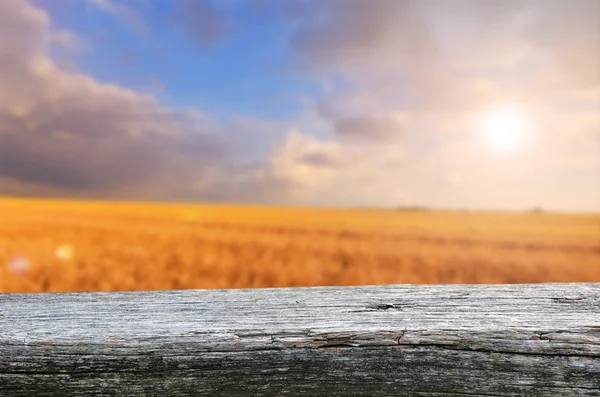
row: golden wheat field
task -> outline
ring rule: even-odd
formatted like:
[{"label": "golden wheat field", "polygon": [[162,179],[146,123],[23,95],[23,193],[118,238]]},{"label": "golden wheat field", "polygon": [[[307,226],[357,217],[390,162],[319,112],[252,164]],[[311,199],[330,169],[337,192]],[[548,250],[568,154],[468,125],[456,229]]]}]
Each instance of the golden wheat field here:
[{"label": "golden wheat field", "polygon": [[178,205],[11,199],[0,199],[0,292],[43,292],[141,290],[203,288],[234,288],[411,283],[417,284],[466,283],[600,282],[600,215],[572,215],[550,214],[399,211],[391,210],[350,210],[212,205]]}]

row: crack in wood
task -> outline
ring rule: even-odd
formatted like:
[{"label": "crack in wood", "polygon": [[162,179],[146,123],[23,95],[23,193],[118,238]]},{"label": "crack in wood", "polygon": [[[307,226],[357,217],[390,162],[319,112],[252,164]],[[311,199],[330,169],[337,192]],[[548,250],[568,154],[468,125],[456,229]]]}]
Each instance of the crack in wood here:
[{"label": "crack in wood", "polygon": [[328,287],[252,290],[161,291],[136,293],[0,295],[0,395],[10,397],[20,396],[151,395],[193,395],[268,396],[287,389],[287,395],[409,396],[519,396],[599,396],[600,388],[600,283],[581,284],[485,285]]}]

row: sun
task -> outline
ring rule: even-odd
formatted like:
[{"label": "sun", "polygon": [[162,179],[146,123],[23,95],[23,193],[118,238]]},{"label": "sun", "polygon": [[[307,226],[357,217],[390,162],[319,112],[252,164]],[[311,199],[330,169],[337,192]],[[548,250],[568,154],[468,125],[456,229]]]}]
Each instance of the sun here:
[{"label": "sun", "polygon": [[506,151],[514,151],[523,145],[527,135],[531,130],[531,120],[525,109],[521,106],[514,104],[498,105],[485,111],[480,118],[479,129],[486,144],[497,150]]}]

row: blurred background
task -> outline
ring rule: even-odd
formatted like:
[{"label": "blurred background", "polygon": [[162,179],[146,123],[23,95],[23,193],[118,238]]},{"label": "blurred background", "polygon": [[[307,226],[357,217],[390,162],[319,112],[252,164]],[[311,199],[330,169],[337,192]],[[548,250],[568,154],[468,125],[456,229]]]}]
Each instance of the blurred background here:
[{"label": "blurred background", "polygon": [[0,292],[86,291],[199,288],[231,288],[408,283],[531,283],[555,281],[600,282],[600,1],[534,0],[491,2],[472,0],[175,0],[10,0],[0,2]]}]

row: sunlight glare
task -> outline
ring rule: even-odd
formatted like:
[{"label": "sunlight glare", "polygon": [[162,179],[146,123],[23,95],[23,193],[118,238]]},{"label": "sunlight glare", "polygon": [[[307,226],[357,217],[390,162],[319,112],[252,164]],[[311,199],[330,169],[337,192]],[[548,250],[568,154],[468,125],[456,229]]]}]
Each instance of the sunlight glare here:
[{"label": "sunlight glare", "polygon": [[515,150],[523,144],[527,134],[530,133],[531,127],[530,119],[523,108],[513,105],[506,105],[493,108],[485,112],[481,119],[480,129],[487,145],[495,149],[505,151],[511,151]]}]

